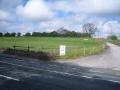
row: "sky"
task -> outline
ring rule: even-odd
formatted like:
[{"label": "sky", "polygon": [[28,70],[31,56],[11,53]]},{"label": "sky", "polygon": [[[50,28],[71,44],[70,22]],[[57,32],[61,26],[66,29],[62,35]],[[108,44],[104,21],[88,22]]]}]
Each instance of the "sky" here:
[{"label": "sky", "polygon": [[98,28],[99,32],[104,33],[112,33],[110,32],[119,34],[120,32],[120,0],[0,0],[0,32],[19,32],[23,33],[30,32],[48,32],[56,30],[62,27],[63,27],[67,29],[79,32],[81,32],[82,29],[82,25],[86,23],[91,23],[95,24]]}]

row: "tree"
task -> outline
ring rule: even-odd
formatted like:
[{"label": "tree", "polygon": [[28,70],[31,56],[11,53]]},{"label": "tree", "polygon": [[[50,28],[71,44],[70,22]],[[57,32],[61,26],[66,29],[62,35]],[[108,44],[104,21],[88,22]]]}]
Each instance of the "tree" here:
[{"label": "tree", "polygon": [[46,37],[47,37],[49,33],[45,32],[44,31],[41,35],[41,36]]},{"label": "tree", "polygon": [[24,35],[27,36],[31,36],[31,33],[28,32]]},{"label": "tree", "polygon": [[109,39],[114,40],[118,40],[118,37],[115,35],[113,35],[109,37],[111,38]]},{"label": "tree", "polygon": [[4,34],[5,37],[10,37],[11,35],[11,34],[7,32],[7,33]]},{"label": "tree", "polygon": [[53,31],[48,35],[52,37],[57,37],[58,35],[59,34],[55,31]]},{"label": "tree", "polygon": [[32,36],[38,36],[38,32],[34,32],[33,31]]},{"label": "tree", "polygon": [[4,36],[3,35],[2,31],[1,33],[0,31],[0,37]]},{"label": "tree", "polygon": [[14,32],[13,33],[12,32],[10,36],[12,37],[15,37],[16,35],[16,33]]},{"label": "tree", "polygon": [[20,31],[19,33],[18,31],[17,36],[20,37],[21,35]]},{"label": "tree", "polygon": [[42,33],[38,32],[34,32],[33,31],[32,36],[37,37],[41,37]]},{"label": "tree", "polygon": [[90,38],[94,33],[95,35],[96,30],[97,32],[97,27],[92,23],[87,23],[83,25],[83,31],[84,33],[85,31],[86,35],[87,33]]},{"label": "tree", "polygon": [[77,33],[75,31],[71,31],[73,32],[70,32],[70,36],[73,37],[77,37]]}]

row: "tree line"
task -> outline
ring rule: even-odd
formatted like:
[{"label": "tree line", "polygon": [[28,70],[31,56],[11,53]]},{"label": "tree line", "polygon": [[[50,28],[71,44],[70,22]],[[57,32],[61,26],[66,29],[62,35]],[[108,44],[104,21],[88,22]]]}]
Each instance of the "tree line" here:
[{"label": "tree line", "polygon": [[13,33],[8,32],[4,33],[0,32],[0,37],[14,37],[18,36],[19,37],[22,35],[19,31],[18,33],[12,32]]},{"label": "tree line", "polygon": [[8,32],[3,34],[3,33],[0,32],[0,37],[4,36],[5,37],[17,37],[15,36],[20,37],[20,36],[33,37],[92,37],[92,35],[94,35],[97,30],[97,27],[92,23],[87,23],[85,24],[84,24],[82,28],[83,32],[79,33],[81,32],[72,31],[62,28],[59,29],[55,31],[49,32],[31,32],[33,33],[28,32],[23,35],[21,35],[23,34],[19,32],[17,33],[14,32],[10,33]]},{"label": "tree line", "polygon": [[20,33],[14,33],[16,32],[8,33],[10,32],[4,33],[0,32],[0,37],[23,37],[21,36],[30,37],[86,37],[90,36],[86,33],[82,33],[73,31],[69,31],[63,34],[59,33],[55,31],[51,32],[36,32],[30,33],[28,32],[23,35],[19,32]]}]

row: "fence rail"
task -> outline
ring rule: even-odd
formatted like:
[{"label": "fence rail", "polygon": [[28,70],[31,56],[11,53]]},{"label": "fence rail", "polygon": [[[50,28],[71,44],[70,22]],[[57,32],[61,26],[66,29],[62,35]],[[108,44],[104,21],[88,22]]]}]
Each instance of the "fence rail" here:
[{"label": "fence rail", "polygon": [[21,46],[13,45],[13,49],[16,50],[18,48],[27,49],[25,50],[30,51],[31,48],[35,48],[33,47],[28,46],[30,45],[26,46]]},{"label": "fence rail", "polygon": [[[83,56],[92,55],[99,52],[101,48],[102,47],[98,48],[97,46],[95,47],[96,46],[91,47],[87,47],[75,46],[66,46],[66,55],[64,56],[69,57],[76,57]],[[36,47],[33,47],[29,45],[25,46],[14,45],[13,48],[15,50],[21,49],[19,50],[23,49],[21,50],[27,50],[28,52],[31,51],[36,51],[34,50],[40,51],[47,52],[51,54],[55,54],[53,55],[58,56],[60,55],[60,51],[58,50],[60,50],[59,46],[57,47],[38,47],[40,48]]]}]

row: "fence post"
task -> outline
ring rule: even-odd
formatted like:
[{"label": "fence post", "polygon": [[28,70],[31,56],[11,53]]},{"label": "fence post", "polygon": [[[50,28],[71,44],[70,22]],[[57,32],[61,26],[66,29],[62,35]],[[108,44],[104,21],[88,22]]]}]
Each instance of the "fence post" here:
[{"label": "fence post", "polygon": [[84,57],[86,54],[86,48],[84,48]]},{"label": "fence post", "polygon": [[92,49],[94,48],[90,48],[90,55],[92,55]]},{"label": "fence post", "polygon": [[43,48],[44,49],[42,45],[41,47],[41,51],[43,52]]},{"label": "fence post", "polygon": [[93,47],[93,54],[95,53],[94,50],[95,52],[95,47]]},{"label": "fence post", "polygon": [[30,50],[30,46],[28,44],[28,53]]},{"label": "fence post", "polygon": [[14,44],[13,49],[15,54],[15,51],[16,47],[15,49],[16,46]]}]

